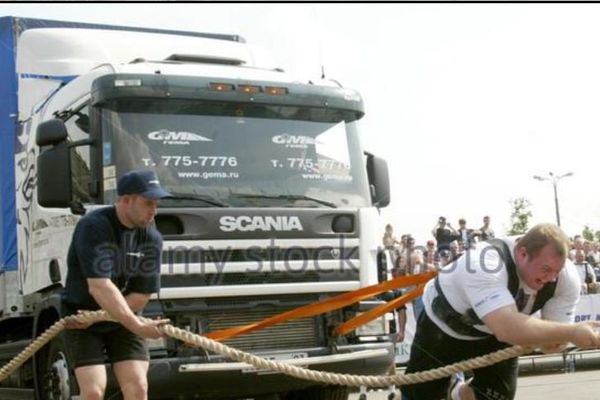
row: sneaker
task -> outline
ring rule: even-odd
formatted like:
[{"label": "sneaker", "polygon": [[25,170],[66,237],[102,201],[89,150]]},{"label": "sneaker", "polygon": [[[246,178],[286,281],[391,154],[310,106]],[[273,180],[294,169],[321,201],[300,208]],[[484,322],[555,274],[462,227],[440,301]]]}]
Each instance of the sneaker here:
[{"label": "sneaker", "polygon": [[459,372],[454,374],[450,377],[450,381],[447,392],[446,400],[460,400],[459,393],[460,386],[465,382],[465,377],[463,372]]}]

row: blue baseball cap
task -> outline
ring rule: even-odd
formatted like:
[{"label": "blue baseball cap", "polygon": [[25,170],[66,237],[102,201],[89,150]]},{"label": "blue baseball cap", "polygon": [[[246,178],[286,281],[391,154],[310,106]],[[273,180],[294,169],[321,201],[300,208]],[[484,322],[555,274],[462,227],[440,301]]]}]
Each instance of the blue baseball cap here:
[{"label": "blue baseball cap", "polygon": [[173,196],[163,189],[155,172],[150,170],[133,170],[126,173],[120,177],[117,183],[117,193],[119,196],[131,194],[138,194],[149,199],[161,199]]}]

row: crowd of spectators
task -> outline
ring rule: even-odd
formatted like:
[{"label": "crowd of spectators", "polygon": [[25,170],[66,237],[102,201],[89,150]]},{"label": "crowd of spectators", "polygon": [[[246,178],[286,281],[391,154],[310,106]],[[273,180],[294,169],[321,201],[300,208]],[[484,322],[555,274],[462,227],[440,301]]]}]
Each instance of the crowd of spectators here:
[{"label": "crowd of spectators", "polygon": [[[483,220],[483,226],[477,230],[468,228],[465,219],[460,218],[458,230],[453,228],[445,217],[440,217],[437,224],[432,230],[432,238],[426,241],[425,246],[417,245],[414,237],[410,234],[404,234],[398,239],[394,234],[392,225],[386,225],[384,234],[382,239],[383,245],[389,255],[393,265],[391,272],[393,278],[400,276],[419,274],[439,269],[455,260],[463,254],[465,250],[472,247],[480,240],[486,240],[494,238],[494,232],[490,226],[490,218],[486,215]],[[406,307],[397,310],[397,317],[396,340],[401,342],[404,338],[405,328],[407,320]],[[414,318],[418,319],[424,308],[421,297],[417,297],[411,301]],[[390,293],[391,298],[411,290],[415,287],[408,287],[403,290],[397,290]]]},{"label": "crowd of spectators", "polygon": [[394,234],[393,228],[390,224],[386,225],[383,241],[383,245],[388,252],[397,274],[405,275],[414,273],[416,269],[425,271],[438,269],[459,257],[465,250],[471,248],[479,241],[494,238],[494,232],[490,226],[490,218],[486,215],[483,219],[483,225],[478,229],[468,228],[466,220],[462,218],[458,221],[459,228],[455,229],[445,217],[440,217],[437,224],[432,229],[432,238],[427,241],[424,246],[415,244],[415,240],[411,234],[404,234],[398,239]]},{"label": "crowd of spectators", "polygon": [[600,259],[599,246],[598,242],[586,240],[580,235],[576,235],[573,240],[572,244],[572,248],[569,253],[569,257],[575,265],[581,280],[581,294],[594,294],[600,292],[600,264]]},{"label": "crowd of spectators", "polygon": [[[446,218],[441,215],[431,232],[432,237],[426,241],[425,245],[417,244],[411,234],[402,234],[399,240],[394,234],[393,228],[390,224],[386,225],[385,232],[383,238],[383,244],[389,255],[393,265],[392,276],[400,276],[421,273],[433,270],[437,270],[450,263],[459,257],[468,249],[474,247],[476,243],[494,238],[495,234],[490,225],[490,216],[483,217],[483,225],[477,229],[467,228],[467,221],[463,218],[458,219],[458,228],[454,228]],[[576,235],[572,240],[569,258],[576,266],[582,281],[581,294],[600,293],[600,246],[598,242],[586,240],[580,235]]]}]

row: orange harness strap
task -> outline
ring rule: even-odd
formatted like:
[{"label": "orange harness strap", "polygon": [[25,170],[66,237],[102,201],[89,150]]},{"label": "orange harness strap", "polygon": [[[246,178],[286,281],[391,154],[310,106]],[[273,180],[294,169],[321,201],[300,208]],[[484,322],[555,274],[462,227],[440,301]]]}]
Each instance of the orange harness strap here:
[{"label": "orange harness strap", "polygon": [[334,333],[338,335],[344,335],[367,323],[376,318],[400,307],[418,296],[422,295],[425,285],[425,283],[420,284],[414,289],[391,301],[380,305],[366,312],[362,313],[354,318],[339,325],[335,328]]},{"label": "orange harness strap", "polygon": [[[399,277],[394,279],[346,293],[318,302],[296,308],[283,313],[278,314],[255,323],[221,330],[208,333],[206,337],[219,341],[228,339],[238,335],[247,333],[293,319],[308,317],[339,309],[362,300],[369,298],[386,291],[416,284],[423,284],[437,275],[436,271],[423,274]],[[343,324],[345,332],[355,329],[348,326],[349,323],[358,326],[371,320],[385,313],[382,306],[388,306],[390,310],[399,307],[408,301],[420,294],[418,288],[398,298],[389,303],[384,304]],[[357,318],[361,318],[361,323],[356,322]]]}]

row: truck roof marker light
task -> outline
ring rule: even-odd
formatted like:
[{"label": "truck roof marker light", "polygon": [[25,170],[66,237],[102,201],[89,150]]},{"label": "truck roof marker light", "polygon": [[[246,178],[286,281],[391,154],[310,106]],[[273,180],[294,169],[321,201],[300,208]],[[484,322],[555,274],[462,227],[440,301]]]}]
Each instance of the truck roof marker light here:
[{"label": "truck roof marker light", "polygon": [[254,94],[259,93],[261,92],[261,88],[260,86],[246,85],[238,85],[238,91],[240,91],[249,94]]},{"label": "truck roof marker light", "polygon": [[222,83],[210,83],[209,85],[209,89],[215,91],[219,92],[232,91],[234,90],[234,85],[230,84]]},{"label": "truck roof marker light", "polygon": [[284,87],[276,87],[269,86],[265,87],[265,92],[268,94],[276,96],[280,96],[288,94],[288,89]]},{"label": "truck roof marker light", "polygon": [[116,79],[114,82],[114,86],[117,87],[140,86],[142,86],[142,82],[141,79]]}]

